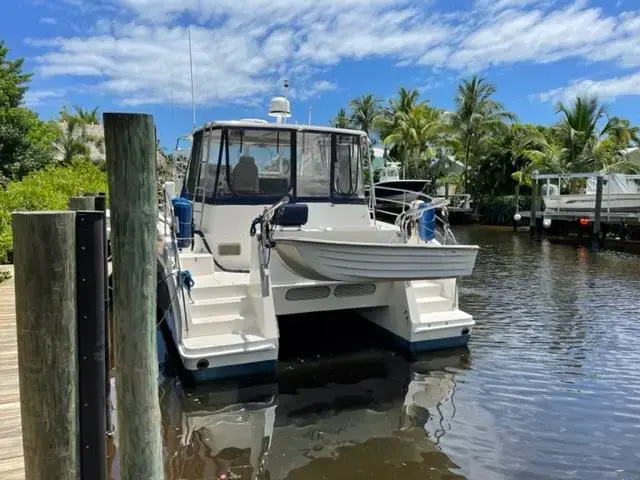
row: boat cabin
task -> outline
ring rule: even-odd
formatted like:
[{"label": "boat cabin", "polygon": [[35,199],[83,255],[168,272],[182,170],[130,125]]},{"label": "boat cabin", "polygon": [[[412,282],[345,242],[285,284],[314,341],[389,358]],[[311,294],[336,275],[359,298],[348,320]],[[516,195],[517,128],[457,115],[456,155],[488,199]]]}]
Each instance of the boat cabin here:
[{"label": "boat cabin", "polygon": [[193,218],[195,234],[205,238],[218,262],[225,268],[247,268],[249,260],[249,241],[248,230],[252,220],[261,213],[265,206],[273,204],[288,195],[291,203],[306,203],[309,209],[307,228],[320,228],[364,225],[370,221],[364,194],[363,158],[368,150],[369,142],[365,133],[360,131],[322,127],[275,124],[257,120],[210,122],[194,133],[190,160],[181,195],[193,201]]},{"label": "boat cabin", "polygon": [[379,182],[385,182],[396,181],[400,180],[399,167],[400,164],[396,162],[388,162],[385,166],[380,172],[379,178]]},{"label": "boat cabin", "polygon": [[183,188],[183,195],[198,203],[204,197],[207,204],[216,205],[234,204],[265,205],[273,204],[285,195],[289,195],[294,202],[357,202],[364,197],[362,167],[362,158],[367,149],[368,141],[365,132],[328,128],[270,124],[251,121],[247,122],[222,122],[212,123],[195,132],[191,157],[185,184]]}]

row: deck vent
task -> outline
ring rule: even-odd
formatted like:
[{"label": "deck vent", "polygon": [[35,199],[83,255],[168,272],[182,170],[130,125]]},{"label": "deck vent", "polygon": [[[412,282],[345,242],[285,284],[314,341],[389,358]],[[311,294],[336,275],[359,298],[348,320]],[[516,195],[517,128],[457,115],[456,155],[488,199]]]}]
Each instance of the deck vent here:
[{"label": "deck vent", "polygon": [[337,297],[364,296],[371,295],[375,293],[376,288],[376,284],[345,284],[336,286],[333,294]]},{"label": "deck vent", "polygon": [[285,298],[290,301],[295,301],[310,300],[324,298],[328,297],[330,294],[330,288],[326,286],[313,286],[311,287],[300,287],[288,289],[285,295]]}]

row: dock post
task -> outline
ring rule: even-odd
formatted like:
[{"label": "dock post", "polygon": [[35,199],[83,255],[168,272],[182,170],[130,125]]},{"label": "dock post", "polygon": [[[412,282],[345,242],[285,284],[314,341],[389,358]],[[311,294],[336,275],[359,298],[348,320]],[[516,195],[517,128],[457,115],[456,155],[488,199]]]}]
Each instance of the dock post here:
[{"label": "dock post", "polygon": [[[520,183],[520,181],[516,186],[515,189],[515,211],[517,215],[520,211],[519,204]],[[519,223],[514,217],[512,221],[513,223],[513,230],[516,231],[518,227]]]},{"label": "dock post", "polygon": [[105,346],[105,369],[106,419],[106,432],[111,435],[114,429],[112,417],[112,407],[110,402],[111,396],[111,347],[110,343],[111,332],[109,314],[108,254],[107,218],[106,217],[107,209],[106,194],[103,192],[98,192],[95,201],[95,207],[97,211],[101,211],[104,215],[103,230],[103,236],[104,240],[103,245],[104,249],[103,253],[104,269],[104,318]]},{"label": "dock post", "polygon": [[113,292],[112,309],[115,327],[117,418],[119,445],[120,472],[122,480],[156,479],[164,477],[161,432],[161,420],[158,396],[158,365],[156,349],[156,226],[158,219],[156,181],[156,142],[153,116],[140,114],[104,113],[103,118],[110,200]]},{"label": "dock post", "polygon": [[537,206],[538,184],[538,180],[536,179],[532,187],[532,199],[530,215],[530,222],[529,229],[531,235],[534,235],[537,229]]},{"label": "dock post", "polygon": [[102,480],[106,479],[106,402],[105,379],[104,290],[104,213],[97,211],[76,212],[77,330],[78,334],[79,392],[80,465],[81,477]]},{"label": "dock post", "polygon": [[604,178],[601,175],[596,178],[596,190],[595,209],[593,229],[592,238],[592,249],[599,250],[601,243],[601,212],[602,208],[603,186],[603,182]]},{"label": "dock post", "polygon": [[78,366],[77,351],[76,307],[75,212],[14,212],[12,220],[15,275],[16,315],[22,430],[25,473],[26,479],[79,479],[77,401]]},{"label": "dock post", "polygon": [[69,210],[78,211],[91,211],[95,210],[95,197],[91,196],[75,196],[69,198],[68,204]]}]

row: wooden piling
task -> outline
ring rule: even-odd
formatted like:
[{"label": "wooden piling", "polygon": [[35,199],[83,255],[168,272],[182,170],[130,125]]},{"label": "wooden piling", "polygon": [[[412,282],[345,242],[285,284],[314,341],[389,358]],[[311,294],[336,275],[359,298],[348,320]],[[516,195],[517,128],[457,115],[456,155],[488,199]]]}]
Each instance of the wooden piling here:
[{"label": "wooden piling", "polygon": [[538,187],[538,183],[537,178],[532,186],[532,198],[530,218],[530,223],[529,228],[531,236],[536,232],[537,228],[537,205]]},{"label": "wooden piling", "polygon": [[109,188],[110,195],[113,295],[112,309],[115,326],[116,376],[118,413],[117,417],[121,479],[125,480],[152,479],[163,478],[161,431],[161,421],[157,387],[158,371],[156,348],[156,234],[157,211],[155,127],[151,115],[134,114],[104,113],[103,118]]},{"label": "wooden piling", "polygon": [[69,198],[68,207],[69,205],[69,210],[78,211],[90,211],[95,210],[95,196],[75,196]]},{"label": "wooden piling", "polygon": [[600,248],[601,244],[601,212],[602,208],[603,186],[603,180],[604,180],[602,176],[598,176],[596,180],[596,192],[595,207],[593,228],[592,239],[592,247],[596,250]]},{"label": "wooden piling", "polygon": [[78,367],[76,341],[76,273],[75,250],[75,212],[19,212],[12,216],[15,275],[16,315],[22,428],[25,472],[27,479],[77,479],[79,473],[78,444],[77,397]]}]

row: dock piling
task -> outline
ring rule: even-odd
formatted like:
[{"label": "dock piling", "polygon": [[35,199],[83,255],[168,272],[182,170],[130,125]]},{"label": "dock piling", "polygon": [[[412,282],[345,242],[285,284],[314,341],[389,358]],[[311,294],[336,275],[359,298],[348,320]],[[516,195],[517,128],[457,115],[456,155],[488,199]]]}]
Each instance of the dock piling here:
[{"label": "dock piling", "polygon": [[530,223],[529,227],[531,235],[534,235],[537,229],[537,207],[538,199],[537,201],[538,191],[538,181],[536,178],[532,187],[532,198],[530,218]]},{"label": "dock piling", "polygon": [[78,211],[91,211],[95,210],[95,196],[74,196],[69,198],[68,204],[69,210]]},{"label": "dock piling", "polygon": [[12,219],[15,275],[16,315],[21,413],[25,475],[30,480],[54,478],[74,480],[79,477],[77,403],[78,365],[76,343],[76,268],[75,253],[76,243],[75,212],[14,212]]},{"label": "dock piling", "polygon": [[596,191],[595,208],[593,228],[592,241],[592,247],[596,250],[600,249],[601,243],[601,212],[602,208],[603,186],[603,182],[604,178],[601,175],[596,178]]},{"label": "dock piling", "polygon": [[105,113],[103,118],[110,200],[113,292],[112,309],[115,327],[116,374],[118,412],[117,417],[121,479],[128,480],[163,478],[161,423],[157,384],[158,368],[156,349],[156,233],[157,212],[155,127],[152,116],[139,114]]}]

